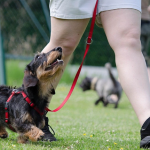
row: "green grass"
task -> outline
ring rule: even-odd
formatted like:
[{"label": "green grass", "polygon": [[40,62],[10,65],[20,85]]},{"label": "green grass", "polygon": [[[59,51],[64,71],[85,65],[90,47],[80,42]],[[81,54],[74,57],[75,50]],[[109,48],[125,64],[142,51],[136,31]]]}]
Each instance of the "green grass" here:
[{"label": "green grass", "polygon": [[21,86],[23,77],[24,75],[24,70],[27,63],[30,63],[26,61],[17,61],[7,60],[6,63],[6,75],[7,85],[14,86]]},{"label": "green grass", "polygon": [[[49,120],[49,124],[52,126],[56,133],[55,137],[57,138],[57,142],[35,142],[37,143],[30,142],[27,144],[17,144],[17,134],[12,132],[8,130],[10,136],[6,139],[0,139],[0,149],[7,150],[67,150],[71,149],[74,150],[121,150],[119,149],[126,150],[140,150],[139,146],[140,138],[140,132],[139,134],[140,126],[138,120],[127,98],[124,93],[119,105],[119,108],[114,110],[113,105],[109,105],[109,106],[105,108],[100,104],[97,106],[94,105],[94,103],[97,98],[96,92],[92,91],[82,92],[78,85],[77,85],[72,95],[69,100],[63,108],[59,111],[55,113],[48,113]],[[54,109],[59,106],[66,96],[67,95],[71,85],[61,83],[56,90],[56,95],[54,95],[51,102],[50,109]],[[7,80],[13,84],[19,84],[20,80],[19,77],[15,81]],[[22,65],[19,62],[18,65]],[[21,74],[20,74],[17,76],[22,76]]]},{"label": "green grass", "polygon": [[[119,150],[122,148],[125,150],[138,150],[139,148],[140,137],[139,133],[140,127],[137,119],[134,112],[125,95],[124,94],[120,103],[118,109],[114,109],[112,104],[108,106],[110,107],[104,108],[101,104],[97,106],[94,106],[94,102],[97,98],[96,92],[92,91],[83,93],[79,87],[76,87],[71,97],[64,107],[59,111],[55,113],[48,113],[49,121],[50,125],[52,126],[56,133],[55,137],[59,140],[51,143],[47,142],[40,142],[34,143],[30,142],[24,145],[20,144],[17,144],[17,134],[9,131],[9,139],[0,139],[0,149],[4,149],[9,150],[13,149],[24,150],[46,150],[50,149],[55,150],[63,149],[86,150],[109,150],[109,148],[112,150]],[[51,102],[50,108],[53,109],[57,107],[63,100],[67,94],[69,90],[70,86],[61,84],[57,87],[56,93]]]}]

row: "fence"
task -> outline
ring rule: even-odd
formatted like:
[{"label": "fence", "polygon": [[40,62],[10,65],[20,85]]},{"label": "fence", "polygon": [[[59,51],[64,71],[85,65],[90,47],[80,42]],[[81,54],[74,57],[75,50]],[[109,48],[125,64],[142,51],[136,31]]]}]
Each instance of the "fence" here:
[{"label": "fence", "polygon": [[[40,52],[43,48],[49,42],[50,30],[50,22],[49,11],[48,7],[49,1],[47,0],[1,0],[0,3],[0,22],[1,30],[0,39],[1,37],[0,52],[1,61],[0,64],[0,80],[2,84],[6,83],[5,74],[5,69],[4,60],[5,58],[14,59],[31,59],[34,53],[38,51]],[[5,57],[4,56],[4,51],[5,53]],[[3,38],[3,43],[2,41]]]},{"label": "fence", "polygon": [[5,68],[5,61],[3,47],[3,41],[1,31],[1,25],[0,28],[0,78],[1,84],[6,84],[6,78],[5,71],[6,73]]}]

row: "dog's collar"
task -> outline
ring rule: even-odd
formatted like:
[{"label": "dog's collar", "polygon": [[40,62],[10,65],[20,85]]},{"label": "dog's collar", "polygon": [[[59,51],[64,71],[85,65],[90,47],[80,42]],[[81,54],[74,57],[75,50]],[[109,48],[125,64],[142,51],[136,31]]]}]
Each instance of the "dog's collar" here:
[{"label": "dog's collar", "polygon": [[[16,90],[18,89],[13,89],[13,90],[10,96],[7,100],[5,106],[5,121],[7,124],[9,119],[8,108],[8,104],[12,98],[15,94],[22,94],[22,95],[24,99],[25,100],[26,100],[28,104],[32,107],[33,107],[33,109],[37,111],[40,115],[44,115],[44,112],[41,112],[34,104],[25,93],[26,92],[20,91]],[[9,124],[8,124],[10,129],[13,131],[15,131],[15,129]],[[47,111],[47,108],[44,109]]]},{"label": "dog's collar", "polygon": [[95,90],[97,81],[98,81],[98,78],[96,77],[94,77],[91,82],[91,89],[94,90]]}]

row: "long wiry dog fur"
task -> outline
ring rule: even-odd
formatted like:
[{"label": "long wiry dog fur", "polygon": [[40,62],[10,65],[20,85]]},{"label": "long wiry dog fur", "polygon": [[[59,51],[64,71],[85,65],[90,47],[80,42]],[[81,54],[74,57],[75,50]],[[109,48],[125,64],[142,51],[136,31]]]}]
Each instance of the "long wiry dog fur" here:
[{"label": "long wiry dog fur", "polygon": [[[62,53],[62,48],[58,47],[46,53],[40,53],[36,55],[35,56],[33,60],[27,65],[24,74],[23,84],[21,88],[17,88],[18,91],[22,91],[25,92],[30,99],[42,113],[43,112],[45,108],[49,102],[48,98],[53,94],[55,94],[55,91],[53,87],[53,83],[54,83],[57,76],[62,72],[62,68],[63,62],[61,59]],[[22,95],[23,94],[17,94],[12,97],[12,98],[8,104],[9,121],[10,125],[14,128],[19,135],[18,138],[18,142],[21,143],[26,143],[29,139],[32,141],[36,141],[42,138],[44,134],[41,129],[42,128],[43,128],[45,123],[44,119],[44,115],[42,116],[35,110],[31,107],[29,105],[24,99]],[[8,137],[8,134],[5,129],[8,125],[5,121],[5,105],[7,100],[11,94],[13,90],[13,88],[6,86],[0,86],[0,138],[4,138]]]}]

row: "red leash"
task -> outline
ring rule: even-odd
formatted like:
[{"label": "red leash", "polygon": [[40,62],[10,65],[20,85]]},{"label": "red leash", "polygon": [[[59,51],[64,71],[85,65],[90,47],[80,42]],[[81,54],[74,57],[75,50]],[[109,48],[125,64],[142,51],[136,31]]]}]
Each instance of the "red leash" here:
[{"label": "red leash", "polygon": [[64,100],[60,105],[60,106],[53,110],[51,110],[47,108],[44,110],[52,112],[56,112],[62,108],[68,100],[70,97],[73,91],[79,76],[83,63],[89,49],[90,45],[92,42],[92,36],[94,28],[96,16],[96,12],[97,8],[98,0],[97,0],[95,6],[93,13],[93,15],[90,28],[89,34],[87,39],[86,48],[83,58],[83,59],[79,68],[77,72],[71,87],[70,90],[68,94]]}]

